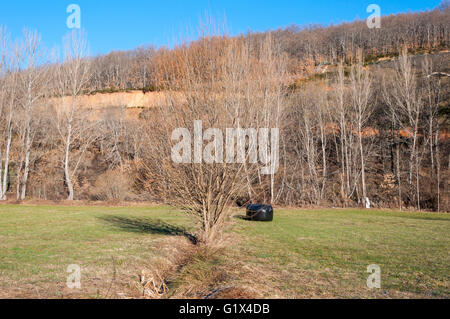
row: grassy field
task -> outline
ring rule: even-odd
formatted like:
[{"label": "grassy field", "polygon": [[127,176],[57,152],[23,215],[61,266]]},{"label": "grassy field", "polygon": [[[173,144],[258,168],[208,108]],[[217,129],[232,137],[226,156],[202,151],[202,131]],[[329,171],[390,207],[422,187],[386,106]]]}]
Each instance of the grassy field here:
[{"label": "grassy field", "polygon": [[[450,294],[450,215],[430,213],[407,213],[372,210],[298,210],[282,209],[276,211],[276,217],[273,223],[259,223],[232,218],[222,247],[215,253],[198,254],[181,264],[166,280],[169,290],[167,297],[204,297],[219,288],[235,289],[231,297],[293,298],[422,298],[448,298]],[[160,265],[190,245],[184,235],[184,227],[191,231],[190,223],[180,212],[167,207],[98,207],[20,206],[0,205],[0,298],[139,298],[142,294],[139,285],[139,275]],[[67,267],[71,264],[81,265],[81,289],[70,290],[66,287]],[[378,264],[381,269],[381,289],[368,289],[366,285],[368,264]]]}]

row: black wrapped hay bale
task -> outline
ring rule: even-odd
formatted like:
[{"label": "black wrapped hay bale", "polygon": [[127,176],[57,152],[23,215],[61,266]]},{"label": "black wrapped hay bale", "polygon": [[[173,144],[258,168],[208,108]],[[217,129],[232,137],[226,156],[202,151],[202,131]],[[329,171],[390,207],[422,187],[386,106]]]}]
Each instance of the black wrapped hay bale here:
[{"label": "black wrapped hay bale", "polygon": [[255,221],[273,221],[273,207],[269,205],[255,204],[249,204],[247,207],[247,219]]}]

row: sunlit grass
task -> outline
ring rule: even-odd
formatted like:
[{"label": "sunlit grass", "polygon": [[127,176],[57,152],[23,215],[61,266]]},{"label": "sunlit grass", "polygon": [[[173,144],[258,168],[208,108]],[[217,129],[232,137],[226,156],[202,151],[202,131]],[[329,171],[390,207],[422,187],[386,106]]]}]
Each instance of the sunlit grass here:
[{"label": "sunlit grass", "polygon": [[291,278],[286,284],[294,292],[305,280],[303,271],[310,270],[320,276],[328,277],[338,295],[346,296],[345,290],[355,289],[363,293],[366,288],[367,266],[371,264],[380,265],[382,274],[382,291],[396,290],[400,292],[421,294],[428,297],[439,296],[448,296],[450,289],[449,249],[450,245],[450,216],[446,214],[420,213],[412,213],[370,210],[327,210],[279,210],[273,223],[238,222],[234,230],[244,237],[238,250],[245,251],[249,261],[268,264],[279,271],[287,271]]},{"label": "sunlit grass", "polygon": [[[176,288],[183,292],[182,286],[190,280],[201,286],[201,278],[207,278],[207,289],[220,285],[252,288],[256,296],[275,297],[448,297],[450,289],[449,253],[450,241],[450,214],[415,213],[369,210],[296,210],[282,209],[275,211],[275,220],[269,223],[251,222],[235,218],[227,232],[231,236],[225,250],[211,260],[197,260],[181,269],[176,278]],[[178,211],[165,206],[143,207],[92,207],[24,206],[0,205],[0,297],[104,297],[115,272],[117,276],[116,292],[131,292],[139,270],[151,267],[151,258],[162,255],[157,243],[165,242],[168,236],[178,236],[191,222]],[[82,269],[82,291],[78,293],[66,290],[67,267],[71,264],[79,264]],[[380,265],[382,273],[382,289],[373,291],[366,288],[367,267],[370,263]],[[201,274],[200,269],[211,269],[210,273]]]}]

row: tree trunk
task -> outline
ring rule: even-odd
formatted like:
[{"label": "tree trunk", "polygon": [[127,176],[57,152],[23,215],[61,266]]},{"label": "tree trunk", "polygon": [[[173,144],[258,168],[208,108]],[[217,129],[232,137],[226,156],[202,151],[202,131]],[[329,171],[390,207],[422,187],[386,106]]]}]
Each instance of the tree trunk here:
[{"label": "tree trunk", "polygon": [[436,166],[437,172],[436,170],[437,186],[437,211],[440,212],[440,166],[439,147],[439,122],[437,122],[436,135],[436,145],[435,149],[436,161]]},{"label": "tree trunk", "polygon": [[401,181],[400,162],[400,143],[397,143],[396,151],[397,159],[397,177],[398,187],[399,205],[399,209],[402,210],[402,196],[401,185]]},{"label": "tree trunk", "polygon": [[[5,159],[5,165],[3,175],[3,179],[1,187],[2,192],[0,194],[0,200],[4,201],[5,199],[6,201],[6,194],[8,189],[7,184],[9,172],[9,159],[10,149],[12,137],[12,127],[11,125],[8,131],[8,138],[6,150]],[[1,180],[1,175],[0,178]]]},{"label": "tree trunk", "polygon": [[72,181],[70,174],[69,163],[69,156],[71,141],[72,127],[72,123],[69,123],[68,128],[68,134],[66,142],[65,153],[64,169],[65,173],[65,179],[68,189],[69,193],[68,198],[69,202],[74,200],[74,191]]},{"label": "tree trunk", "polygon": [[360,150],[361,166],[361,176],[362,186],[363,198],[363,202],[366,203],[367,194],[366,193],[366,189],[365,170],[364,151],[363,150],[362,137],[361,120],[359,117],[358,125],[359,145]]},{"label": "tree trunk", "polygon": [[26,196],[27,184],[29,173],[30,153],[31,147],[30,124],[28,124],[26,132],[26,136],[25,155],[25,164],[23,178],[22,183],[22,187],[20,199],[25,201]]}]

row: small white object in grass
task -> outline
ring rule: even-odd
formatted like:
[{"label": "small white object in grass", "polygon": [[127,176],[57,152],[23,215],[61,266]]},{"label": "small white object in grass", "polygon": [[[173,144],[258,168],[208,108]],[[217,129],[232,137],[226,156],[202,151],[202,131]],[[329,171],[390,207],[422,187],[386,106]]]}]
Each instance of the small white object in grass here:
[{"label": "small white object in grass", "polygon": [[368,197],[366,197],[365,200],[365,205],[367,209],[370,209],[371,207],[370,201]]}]

